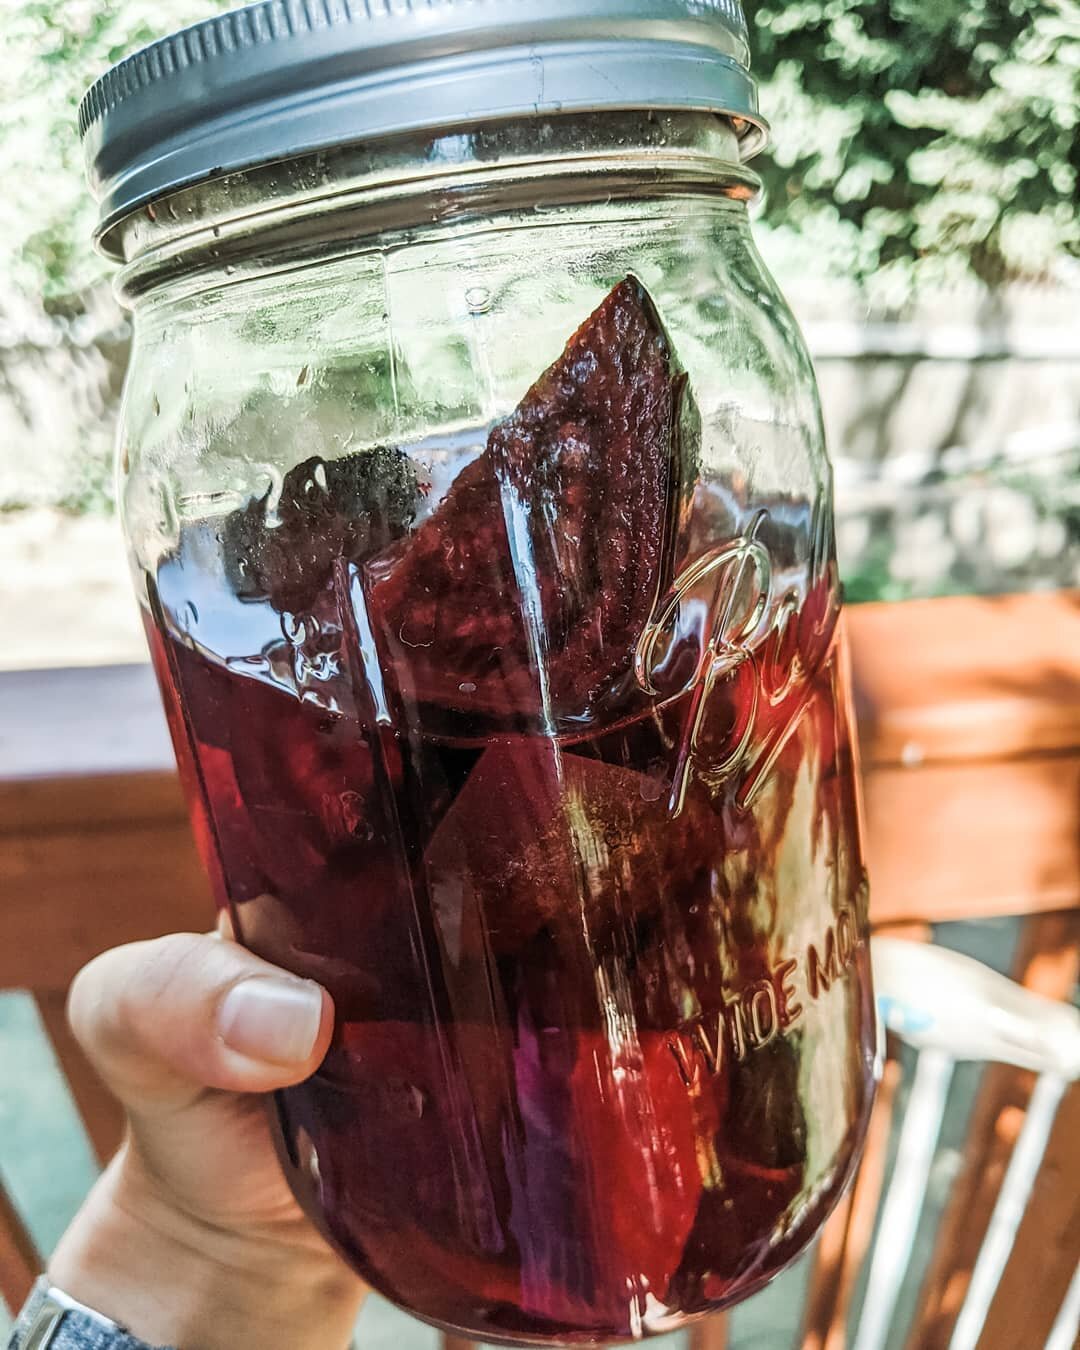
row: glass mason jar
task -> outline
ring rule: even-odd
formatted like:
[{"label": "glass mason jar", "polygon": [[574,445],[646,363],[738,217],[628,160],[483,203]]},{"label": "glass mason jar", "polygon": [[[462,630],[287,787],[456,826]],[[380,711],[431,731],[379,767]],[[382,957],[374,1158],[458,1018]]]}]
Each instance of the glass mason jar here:
[{"label": "glass mason jar", "polygon": [[[440,104],[428,124],[344,134],[317,146],[251,137],[250,162],[220,152],[229,61],[268,59],[266,50],[209,39],[236,15],[194,29],[187,63],[91,92],[83,117],[105,202],[101,240],[123,262],[119,290],[135,316],[118,481],[134,576],[194,823],[220,905],[252,950],[330,990],[337,1011],[333,1047],[312,1079],[275,1102],[282,1163],[301,1202],[353,1266],[377,1289],[425,1319],[486,1341],[611,1340],[669,1330],[753,1292],[799,1252],[817,1230],[853,1169],[871,1103],[875,1050],[859,803],[840,633],[829,470],[811,366],[793,320],[757,255],[747,217],[756,182],[742,162],[760,135],[752,107],[681,106],[673,94],[545,104],[455,118]],[[660,27],[649,40],[669,53],[716,29],[718,59],[731,63],[741,20],[728,3],[596,4],[619,72],[618,14],[650,10]],[[343,42],[385,23],[400,36],[419,23],[415,9],[342,22],[313,34]],[[474,6],[443,5],[441,23],[469,9],[473,50],[489,60],[491,23]],[[557,86],[562,58],[599,38],[551,36],[546,75]],[[204,78],[187,125],[179,79],[202,61]],[[175,120],[155,126],[145,101],[169,91]],[[290,92],[302,85],[295,58],[273,77]],[[408,83],[393,46],[378,75]],[[171,177],[153,178],[168,155],[185,160]]]}]

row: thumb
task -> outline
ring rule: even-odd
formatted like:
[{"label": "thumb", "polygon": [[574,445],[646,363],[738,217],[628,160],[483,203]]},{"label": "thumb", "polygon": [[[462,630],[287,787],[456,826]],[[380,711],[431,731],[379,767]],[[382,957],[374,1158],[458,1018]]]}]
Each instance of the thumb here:
[{"label": "thumb", "polygon": [[93,960],[75,979],[67,1008],[74,1034],[110,1088],[128,1108],[143,1111],[185,1105],[207,1088],[242,1093],[266,1092],[298,1082],[314,1072],[329,1046],[334,1012],[330,996],[316,984],[291,976],[217,935],[182,934],[120,947]]}]

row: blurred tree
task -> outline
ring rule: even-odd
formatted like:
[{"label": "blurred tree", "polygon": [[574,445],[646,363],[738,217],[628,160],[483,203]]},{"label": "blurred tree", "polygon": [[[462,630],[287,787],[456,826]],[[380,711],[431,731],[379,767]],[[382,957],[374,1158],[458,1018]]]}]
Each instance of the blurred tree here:
[{"label": "blurred tree", "polygon": [[761,102],[775,129],[773,149],[761,163],[768,194],[764,220],[778,243],[803,252],[802,265],[886,284],[902,296],[919,277],[973,275],[991,287],[1010,279],[1046,279],[1066,256],[1080,253],[1078,190],[1080,167],[1080,4],[1075,0],[749,0],[755,68],[767,74]]},{"label": "blurred tree", "polygon": [[126,326],[104,280],[111,269],[90,245],[96,210],[86,187],[76,122],[77,103],[88,84],[113,62],[165,32],[226,7],[224,0],[0,0],[4,29],[0,82],[0,162],[5,186],[0,201],[0,433],[11,452],[0,459],[0,510],[46,501],[82,510],[111,506],[113,494],[111,463],[112,430],[126,355]]},{"label": "blurred tree", "polygon": [[[1008,278],[1045,278],[1064,255],[1080,252],[1077,200],[1080,164],[1080,0],[748,0],[756,69],[767,73],[762,102],[776,129],[773,151],[762,163],[768,192],[765,222],[773,237],[772,255],[797,254],[798,268],[864,279],[884,271],[905,289],[928,261],[994,284]],[[0,272],[26,297],[44,297],[48,311],[59,317],[80,312],[79,297],[105,270],[88,247],[94,211],[85,188],[75,126],[76,102],[90,81],[111,62],[167,31],[229,7],[223,0],[8,0],[6,51],[0,85],[6,116],[0,128],[0,158],[5,170],[5,192],[0,200]]]},{"label": "blurred tree", "polygon": [[0,129],[0,163],[4,169],[5,191],[0,197],[0,270],[24,296],[44,297],[47,312],[61,317],[80,310],[79,297],[105,270],[89,247],[95,212],[86,187],[76,123],[77,104],[86,88],[107,66],[164,33],[228,7],[224,0],[23,0],[22,4],[8,0],[5,16],[5,57],[0,74],[0,99],[6,114]]}]

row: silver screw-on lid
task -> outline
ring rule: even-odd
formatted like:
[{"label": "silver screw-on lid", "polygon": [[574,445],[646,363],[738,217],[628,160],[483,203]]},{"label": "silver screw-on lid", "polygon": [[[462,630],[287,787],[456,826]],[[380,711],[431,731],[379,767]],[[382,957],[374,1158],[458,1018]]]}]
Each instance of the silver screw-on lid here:
[{"label": "silver screw-on lid", "polygon": [[99,234],[137,206],[172,190],[222,173],[371,137],[513,117],[610,109],[703,109],[731,117],[738,131],[744,159],[760,149],[766,133],[749,70],[747,32],[740,0],[264,0],[195,25],[139,51],[108,71],[89,89],[79,108],[79,122],[92,187],[100,203]]}]

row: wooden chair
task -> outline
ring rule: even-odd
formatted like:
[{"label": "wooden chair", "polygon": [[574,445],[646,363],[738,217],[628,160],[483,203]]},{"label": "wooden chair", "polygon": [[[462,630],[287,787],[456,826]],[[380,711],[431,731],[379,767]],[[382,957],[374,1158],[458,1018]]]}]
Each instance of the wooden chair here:
[{"label": "wooden chair", "polygon": [[[853,609],[850,626],[862,746],[873,916],[876,928],[927,938],[931,922],[1025,915],[1011,975],[1045,997],[1068,999],[1076,984],[1080,941],[1080,598],[1076,593],[978,600],[955,599]],[[944,1350],[951,1345],[1036,1083],[1035,1074],[995,1064],[984,1072],[967,1129],[961,1171],[952,1184],[907,1336],[906,1350]],[[1037,1174],[977,1336],[978,1350],[1017,1350],[1045,1346],[1080,1260],[1080,1084],[1073,1084],[1057,1109]],[[818,1245],[802,1329],[803,1350],[843,1350],[856,1280],[868,1257],[885,1181],[885,1160],[901,1076],[899,1061],[889,1056],[858,1178],[828,1223]]]},{"label": "wooden chair", "polygon": [[[1014,974],[1031,988],[1066,998],[1076,979],[1080,878],[1080,593],[989,599],[966,598],[858,607],[849,612],[862,746],[874,924],[918,937],[943,920],[1009,915],[1027,916]],[[144,667],[0,675],[0,988],[30,990],[99,1159],[108,1158],[120,1138],[120,1114],[73,1044],[62,1013],[67,986],[80,966],[105,947],[170,931],[206,929],[214,917],[206,883],[196,859],[152,678]],[[1014,1243],[983,1325],[979,1350],[1042,1345],[1080,1256],[1077,1152],[1072,1143],[1080,1129],[1080,1093],[1074,1085],[1061,1104]],[[954,1184],[916,1314],[908,1350],[931,1350],[948,1345],[1035,1082],[1030,1074],[996,1065],[985,1074],[968,1135],[962,1172]],[[860,1174],[818,1242],[803,1330],[804,1347],[841,1350],[857,1275],[870,1247],[901,1067],[889,1060]],[[41,1264],[25,1228],[0,1186],[0,1293],[12,1308],[21,1303]],[[700,1323],[691,1337],[694,1350],[724,1350],[726,1318]]]}]

